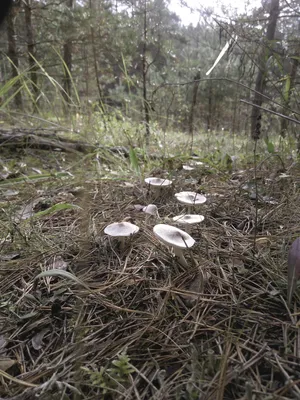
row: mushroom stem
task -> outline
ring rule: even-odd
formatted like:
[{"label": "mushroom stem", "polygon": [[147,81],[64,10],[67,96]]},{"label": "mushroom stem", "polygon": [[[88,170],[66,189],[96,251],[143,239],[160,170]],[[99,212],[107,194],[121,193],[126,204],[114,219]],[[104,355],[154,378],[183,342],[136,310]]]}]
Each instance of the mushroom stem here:
[{"label": "mushroom stem", "polygon": [[125,246],[125,237],[119,237],[120,243],[120,250],[123,251]]},{"label": "mushroom stem", "polygon": [[200,293],[203,293],[204,289],[204,275],[201,269],[202,268],[199,268],[198,272],[199,282],[200,280],[199,289]]},{"label": "mushroom stem", "polygon": [[179,248],[174,248],[173,246],[173,249],[175,256],[179,258],[179,260],[180,264],[186,267],[188,267],[187,261],[186,260],[183,254],[183,250]]},{"label": "mushroom stem", "polygon": [[191,232],[191,226],[190,228],[189,224],[185,224],[184,229],[189,235]]}]

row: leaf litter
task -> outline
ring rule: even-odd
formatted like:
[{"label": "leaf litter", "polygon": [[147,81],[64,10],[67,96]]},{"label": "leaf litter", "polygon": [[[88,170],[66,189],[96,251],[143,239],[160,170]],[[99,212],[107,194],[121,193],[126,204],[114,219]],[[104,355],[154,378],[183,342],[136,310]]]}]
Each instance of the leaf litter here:
[{"label": "leaf litter", "polygon": [[[226,399],[248,399],[250,392],[253,399],[294,399],[299,397],[300,357],[298,324],[300,297],[295,288],[290,309],[287,305],[287,255],[290,245],[300,234],[298,196],[292,177],[286,182],[283,193],[280,181],[267,182],[263,190],[274,202],[258,202],[257,226],[255,204],[230,177],[211,173],[203,178],[202,190],[216,194],[200,211],[206,217],[203,225],[192,229],[191,234],[197,243],[187,255],[188,268],[182,267],[167,248],[159,244],[152,232],[152,228],[136,205],[148,203],[147,188],[135,182],[125,188],[120,180],[87,182],[84,193],[72,200],[77,208],[57,208],[52,214],[41,214],[32,221],[30,242],[24,240],[21,225],[14,233],[14,249],[23,248],[21,256],[0,264],[0,321],[2,328],[2,359],[0,395],[6,399],[20,400],[33,398],[48,399],[195,399],[203,400]],[[141,228],[139,234],[129,240],[123,250],[103,233],[106,225],[129,218]],[[172,196],[165,198],[160,196],[156,202],[162,218],[169,218],[185,210]],[[175,190],[197,190],[192,186],[174,174]]]}]

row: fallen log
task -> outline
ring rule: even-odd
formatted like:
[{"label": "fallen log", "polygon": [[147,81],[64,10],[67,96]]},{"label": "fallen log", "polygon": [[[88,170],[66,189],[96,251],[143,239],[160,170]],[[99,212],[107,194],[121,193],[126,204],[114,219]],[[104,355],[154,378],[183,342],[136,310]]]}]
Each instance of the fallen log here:
[{"label": "fallen log", "polygon": [[120,155],[124,157],[129,157],[129,150],[123,146],[115,146],[111,147],[107,146],[91,144],[80,140],[75,140],[62,137],[54,131],[48,133],[42,130],[35,130],[35,131],[23,129],[6,130],[0,129],[0,147],[11,150],[28,148],[51,151],[58,151],[76,153],[89,153],[102,150],[111,152],[111,153]]}]

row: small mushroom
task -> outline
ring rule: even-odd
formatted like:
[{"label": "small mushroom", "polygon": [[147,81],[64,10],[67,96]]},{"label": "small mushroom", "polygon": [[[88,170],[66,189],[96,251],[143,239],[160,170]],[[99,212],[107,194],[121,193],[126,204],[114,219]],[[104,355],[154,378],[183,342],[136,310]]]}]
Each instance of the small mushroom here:
[{"label": "small mushroom", "polygon": [[159,215],[157,206],[153,204],[148,204],[150,205],[145,206],[142,211],[146,213],[146,222],[149,222],[152,216],[155,220],[155,218],[159,218]]},{"label": "small mushroom", "polygon": [[191,225],[193,225],[201,223],[205,219],[203,215],[193,214],[187,214],[183,215],[180,215],[173,217],[173,221],[178,223],[184,225],[187,232],[188,232],[189,234]]},{"label": "small mushroom", "polygon": [[204,165],[204,163],[200,161],[196,161],[192,160],[189,164],[193,166],[200,166]]},{"label": "small mushroom", "polygon": [[145,179],[145,183],[148,184],[154,193],[159,193],[161,190],[169,188],[172,184],[172,181],[165,179],[154,177],[150,177]]},{"label": "small mushroom", "polygon": [[183,204],[188,205],[188,213],[191,213],[191,210],[192,206],[196,206],[202,204],[203,204],[207,201],[206,197],[198,193],[189,191],[184,191],[182,192],[176,193],[175,196],[179,202]]},{"label": "small mushroom", "polygon": [[123,249],[125,244],[125,241],[126,237],[129,237],[139,231],[139,227],[129,222],[121,221],[123,222],[113,223],[107,226],[104,230],[105,234],[109,235],[109,236],[118,238],[120,242],[120,248]]},{"label": "small mushroom", "polygon": [[189,165],[184,165],[182,166],[183,170],[188,171],[193,171],[195,168]]},{"label": "small mushroom", "polygon": [[187,262],[183,254],[183,250],[191,247],[194,245],[195,241],[189,234],[173,226],[165,224],[158,224],[153,227],[153,232],[158,239],[163,243],[168,246],[172,246],[175,256],[179,257],[179,262],[184,266],[188,266]]}]

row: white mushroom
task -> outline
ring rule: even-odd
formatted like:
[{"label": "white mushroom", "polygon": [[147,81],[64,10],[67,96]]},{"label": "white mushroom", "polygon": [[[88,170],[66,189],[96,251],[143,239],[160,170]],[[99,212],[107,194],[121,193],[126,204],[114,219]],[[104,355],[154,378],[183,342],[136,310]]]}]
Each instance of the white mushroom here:
[{"label": "white mushroom", "polygon": [[153,204],[150,204],[148,205],[141,210],[146,213],[146,222],[148,222],[152,216],[154,218],[159,218],[159,215],[157,206]]},{"label": "white mushroom", "polygon": [[165,179],[154,177],[148,177],[150,178],[145,178],[145,183],[149,185],[154,192],[160,192],[160,190],[165,189],[171,186],[172,185],[172,181]]},{"label": "white mushroom", "polygon": [[186,259],[184,258],[183,251],[184,249],[192,247],[194,245],[195,241],[189,234],[173,226],[165,224],[158,224],[154,226],[153,231],[155,235],[160,241],[168,246],[172,246],[175,256],[179,257],[179,262],[184,266],[188,266]]},{"label": "white mushroom", "polygon": [[193,166],[188,165],[184,165],[182,166],[183,170],[190,171],[194,170],[196,168],[191,167]]},{"label": "white mushroom", "polygon": [[173,221],[174,221],[180,224],[184,225],[187,232],[190,232],[190,226],[193,225],[201,223],[205,219],[203,215],[193,214],[186,214],[184,215],[180,215],[173,217]]},{"label": "white mushroom", "polygon": [[188,212],[191,213],[191,207],[194,206],[200,205],[205,203],[207,199],[206,197],[198,193],[189,191],[183,191],[185,192],[180,192],[175,194],[175,196],[179,202],[183,204],[188,205]]},{"label": "white mushroom", "polygon": [[122,249],[124,248],[125,240],[126,237],[129,237],[139,231],[139,227],[135,225],[125,221],[117,223],[113,223],[105,227],[104,231],[107,235],[118,238],[120,242],[120,248]]},{"label": "white mushroom", "polygon": [[192,161],[194,160],[190,161],[190,165],[199,166],[204,165],[204,163],[200,161]]}]

